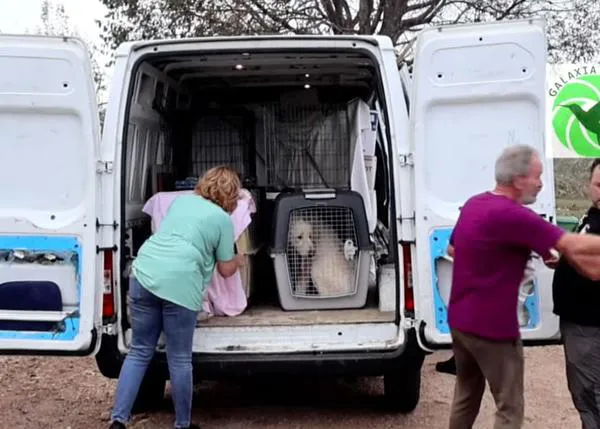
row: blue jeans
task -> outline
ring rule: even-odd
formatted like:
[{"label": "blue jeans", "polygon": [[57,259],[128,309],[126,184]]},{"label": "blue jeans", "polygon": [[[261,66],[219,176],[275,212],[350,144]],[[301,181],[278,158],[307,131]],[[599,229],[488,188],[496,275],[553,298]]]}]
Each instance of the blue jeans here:
[{"label": "blue jeans", "polygon": [[135,278],[130,277],[130,300],[132,339],[130,352],[128,353],[121,370],[115,396],[111,420],[126,424],[130,418],[131,410],[146,371],[153,357],[161,331],[165,331],[166,341],[166,349],[175,413],[175,428],[185,428],[190,425],[193,389],[192,368],[192,348],[197,312],[159,298],[141,286]]}]

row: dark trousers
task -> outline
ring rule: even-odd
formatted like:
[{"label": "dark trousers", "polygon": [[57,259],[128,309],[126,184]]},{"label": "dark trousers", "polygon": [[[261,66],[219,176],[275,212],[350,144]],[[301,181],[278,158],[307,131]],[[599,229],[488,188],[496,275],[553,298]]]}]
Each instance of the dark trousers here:
[{"label": "dark trousers", "polygon": [[524,365],[522,344],[520,340],[504,342],[492,341],[452,329],[453,348],[456,362],[456,382],[449,426],[450,429],[471,429],[479,411],[487,380],[497,408],[495,418],[494,429],[516,429],[521,428],[524,417]]},{"label": "dark trousers", "polygon": [[600,327],[585,326],[561,320],[560,324],[561,334],[563,340],[565,355],[567,383],[574,404],[579,413],[583,429],[600,429]]}]

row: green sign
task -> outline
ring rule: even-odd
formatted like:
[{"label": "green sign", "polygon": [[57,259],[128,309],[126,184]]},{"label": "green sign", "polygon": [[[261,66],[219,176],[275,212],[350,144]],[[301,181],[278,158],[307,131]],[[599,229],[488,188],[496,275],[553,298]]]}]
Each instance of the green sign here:
[{"label": "green sign", "polygon": [[576,67],[572,66],[549,82],[550,87],[549,95],[554,98],[552,106],[552,127],[556,137],[562,146],[570,152],[581,157],[600,157],[600,74],[596,74],[595,66],[584,66]]}]

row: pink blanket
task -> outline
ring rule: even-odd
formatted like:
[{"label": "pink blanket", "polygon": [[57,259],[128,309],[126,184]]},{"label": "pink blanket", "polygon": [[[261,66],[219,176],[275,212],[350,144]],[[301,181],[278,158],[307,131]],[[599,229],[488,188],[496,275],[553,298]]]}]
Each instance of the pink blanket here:
[{"label": "pink blanket", "polygon": [[[203,305],[203,311],[209,315],[228,316],[235,316],[241,314],[247,306],[247,299],[239,271],[227,279],[222,277],[215,268],[213,276],[207,290]],[[177,191],[173,192],[159,192],[149,199],[143,208],[143,212],[151,216],[152,220],[152,231],[155,232],[166,214],[171,203],[180,195],[190,194],[194,191]],[[237,206],[231,215],[234,228],[234,233],[236,242],[252,221],[251,214],[257,212],[252,196],[247,190],[243,189]]]}]

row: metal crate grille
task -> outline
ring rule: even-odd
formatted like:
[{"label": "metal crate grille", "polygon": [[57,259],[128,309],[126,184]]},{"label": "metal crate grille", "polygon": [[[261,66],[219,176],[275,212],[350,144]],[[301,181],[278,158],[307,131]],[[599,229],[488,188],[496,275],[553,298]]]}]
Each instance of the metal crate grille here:
[{"label": "metal crate grille", "polygon": [[197,122],[194,129],[192,139],[192,174],[197,177],[201,177],[207,170],[218,165],[226,165],[235,169],[243,178],[249,174],[249,153],[251,132],[248,128],[248,123],[238,116],[203,116]]},{"label": "metal crate grille", "polygon": [[351,155],[353,151],[347,105],[323,104],[316,106],[274,104],[264,106],[263,115],[264,150],[266,161],[266,172],[268,185],[282,188],[325,188],[348,189],[350,184]]},{"label": "metal crate grille", "polygon": [[356,283],[358,260],[357,234],[352,210],[350,208],[321,206],[294,210],[290,218],[286,254],[291,292],[294,297],[331,298],[353,295],[358,291]]}]

